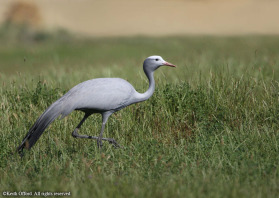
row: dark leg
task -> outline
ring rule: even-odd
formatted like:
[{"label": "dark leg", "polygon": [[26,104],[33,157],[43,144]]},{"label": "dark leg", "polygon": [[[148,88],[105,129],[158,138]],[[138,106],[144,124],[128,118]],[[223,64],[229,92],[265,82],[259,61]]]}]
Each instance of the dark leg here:
[{"label": "dark leg", "polygon": [[83,118],[73,132],[72,131],[72,136],[76,138],[85,138],[87,137],[83,135],[79,135],[77,132],[80,128],[83,123],[89,116],[89,114],[85,114]]}]

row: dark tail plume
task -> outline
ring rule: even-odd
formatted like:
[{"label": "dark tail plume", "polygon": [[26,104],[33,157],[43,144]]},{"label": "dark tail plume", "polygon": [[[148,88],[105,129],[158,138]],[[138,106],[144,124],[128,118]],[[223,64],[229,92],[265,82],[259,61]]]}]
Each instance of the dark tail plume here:
[{"label": "dark tail plume", "polygon": [[24,148],[31,149],[31,148],[37,141],[47,127],[61,114],[61,106],[59,105],[59,101],[57,101],[54,103],[41,115],[30,129],[29,131],[18,148],[17,149],[18,152],[21,154]]}]

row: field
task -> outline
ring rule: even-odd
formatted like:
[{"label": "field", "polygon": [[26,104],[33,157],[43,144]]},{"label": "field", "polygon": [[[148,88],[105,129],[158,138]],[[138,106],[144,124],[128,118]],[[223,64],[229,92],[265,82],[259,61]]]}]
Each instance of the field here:
[{"label": "field", "polygon": [[[70,192],[72,197],[233,197],[278,197],[279,191],[279,81],[279,36],[209,37],[163,37],[159,38],[145,37],[115,38],[71,38],[70,36],[64,39],[57,37],[43,39],[38,41],[28,40],[13,42],[3,40],[0,46],[1,96],[0,105],[1,116],[0,123],[0,192],[39,192]],[[148,87],[148,82],[142,70],[142,63],[145,58],[154,54],[160,55],[166,60],[179,66],[175,68],[162,67],[155,72],[156,88],[154,95],[148,101],[127,107],[111,116],[106,126],[104,136],[114,138],[125,148],[117,149],[105,142],[101,153],[97,148],[96,141],[72,138],[71,133],[83,116],[81,112],[74,112],[64,119],[55,121],[45,132],[34,147],[21,158],[15,151],[20,142],[34,122],[48,106],[79,82],[98,77],[120,77],[126,79],[140,92],[144,92]],[[80,134],[98,135],[101,125],[100,115],[93,115],[83,124]]]}]

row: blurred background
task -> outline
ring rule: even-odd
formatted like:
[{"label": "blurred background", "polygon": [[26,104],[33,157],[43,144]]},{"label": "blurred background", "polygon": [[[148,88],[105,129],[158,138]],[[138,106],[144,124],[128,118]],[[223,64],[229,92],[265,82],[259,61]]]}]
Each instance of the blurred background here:
[{"label": "blurred background", "polygon": [[[94,65],[95,68],[110,68],[108,73],[100,73],[101,76],[111,74],[111,68],[126,65],[140,65],[147,56],[158,54],[169,60],[181,65],[195,65],[195,68],[199,67],[204,71],[205,66],[199,63],[206,62],[210,70],[219,60],[220,64],[233,59],[240,62],[251,63],[247,57],[253,57],[256,51],[266,52],[270,57],[277,45],[279,29],[278,21],[279,15],[279,1],[271,0],[239,0],[231,1],[221,0],[134,0],[58,0],[2,0],[0,4],[0,75],[10,75],[18,72],[33,73],[40,73],[60,69],[73,71],[82,68],[86,71]],[[210,63],[211,58],[207,57],[212,55],[212,63]]]},{"label": "blurred background", "polygon": [[0,22],[24,23],[33,27],[50,30],[61,28],[80,34],[92,36],[121,36],[144,35],[153,35],[151,36],[164,35],[204,34],[223,35],[256,34],[279,34],[279,28],[278,22],[279,14],[278,9],[279,5],[279,1],[273,0],[236,0],[232,1],[226,0],[126,0],[58,0],[25,0],[21,1],[17,0],[2,0],[0,3]]}]

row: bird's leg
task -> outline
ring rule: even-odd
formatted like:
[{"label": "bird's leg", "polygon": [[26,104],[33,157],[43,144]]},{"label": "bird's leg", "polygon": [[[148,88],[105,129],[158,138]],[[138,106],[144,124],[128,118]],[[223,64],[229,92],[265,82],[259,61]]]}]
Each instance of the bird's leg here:
[{"label": "bird's leg", "polygon": [[[108,117],[103,116],[103,122],[101,132],[101,137],[94,136],[82,135],[78,134],[78,131],[83,123],[90,115],[91,114],[85,114],[84,118],[81,121],[72,133],[72,136],[75,138],[82,138],[93,139],[97,140],[97,144],[100,149],[101,145],[99,147],[99,142],[106,141],[108,141],[111,145],[112,143],[114,147],[117,148],[117,147],[121,148],[121,147],[114,139],[110,138],[104,138],[103,139],[102,134],[104,130],[105,125],[108,118],[111,114],[107,115],[106,116]],[[98,139],[102,138],[101,139],[101,140]]]},{"label": "bird's leg", "polygon": [[77,132],[80,128],[84,121],[88,118],[89,114],[85,114],[83,118],[73,132],[72,131],[72,136],[76,138],[87,138],[87,137],[83,135],[79,135]]},{"label": "bird's leg", "polygon": [[100,150],[101,151],[103,143],[102,145],[103,133],[105,127],[105,123],[102,123],[102,127],[101,132],[98,138],[97,139],[97,145]]},{"label": "bird's leg", "polygon": [[100,134],[97,140],[97,145],[99,149],[100,147],[100,151],[102,149],[102,145],[103,133],[105,126],[106,123],[109,117],[112,113],[110,112],[105,112],[103,113],[102,114],[102,126]]}]

